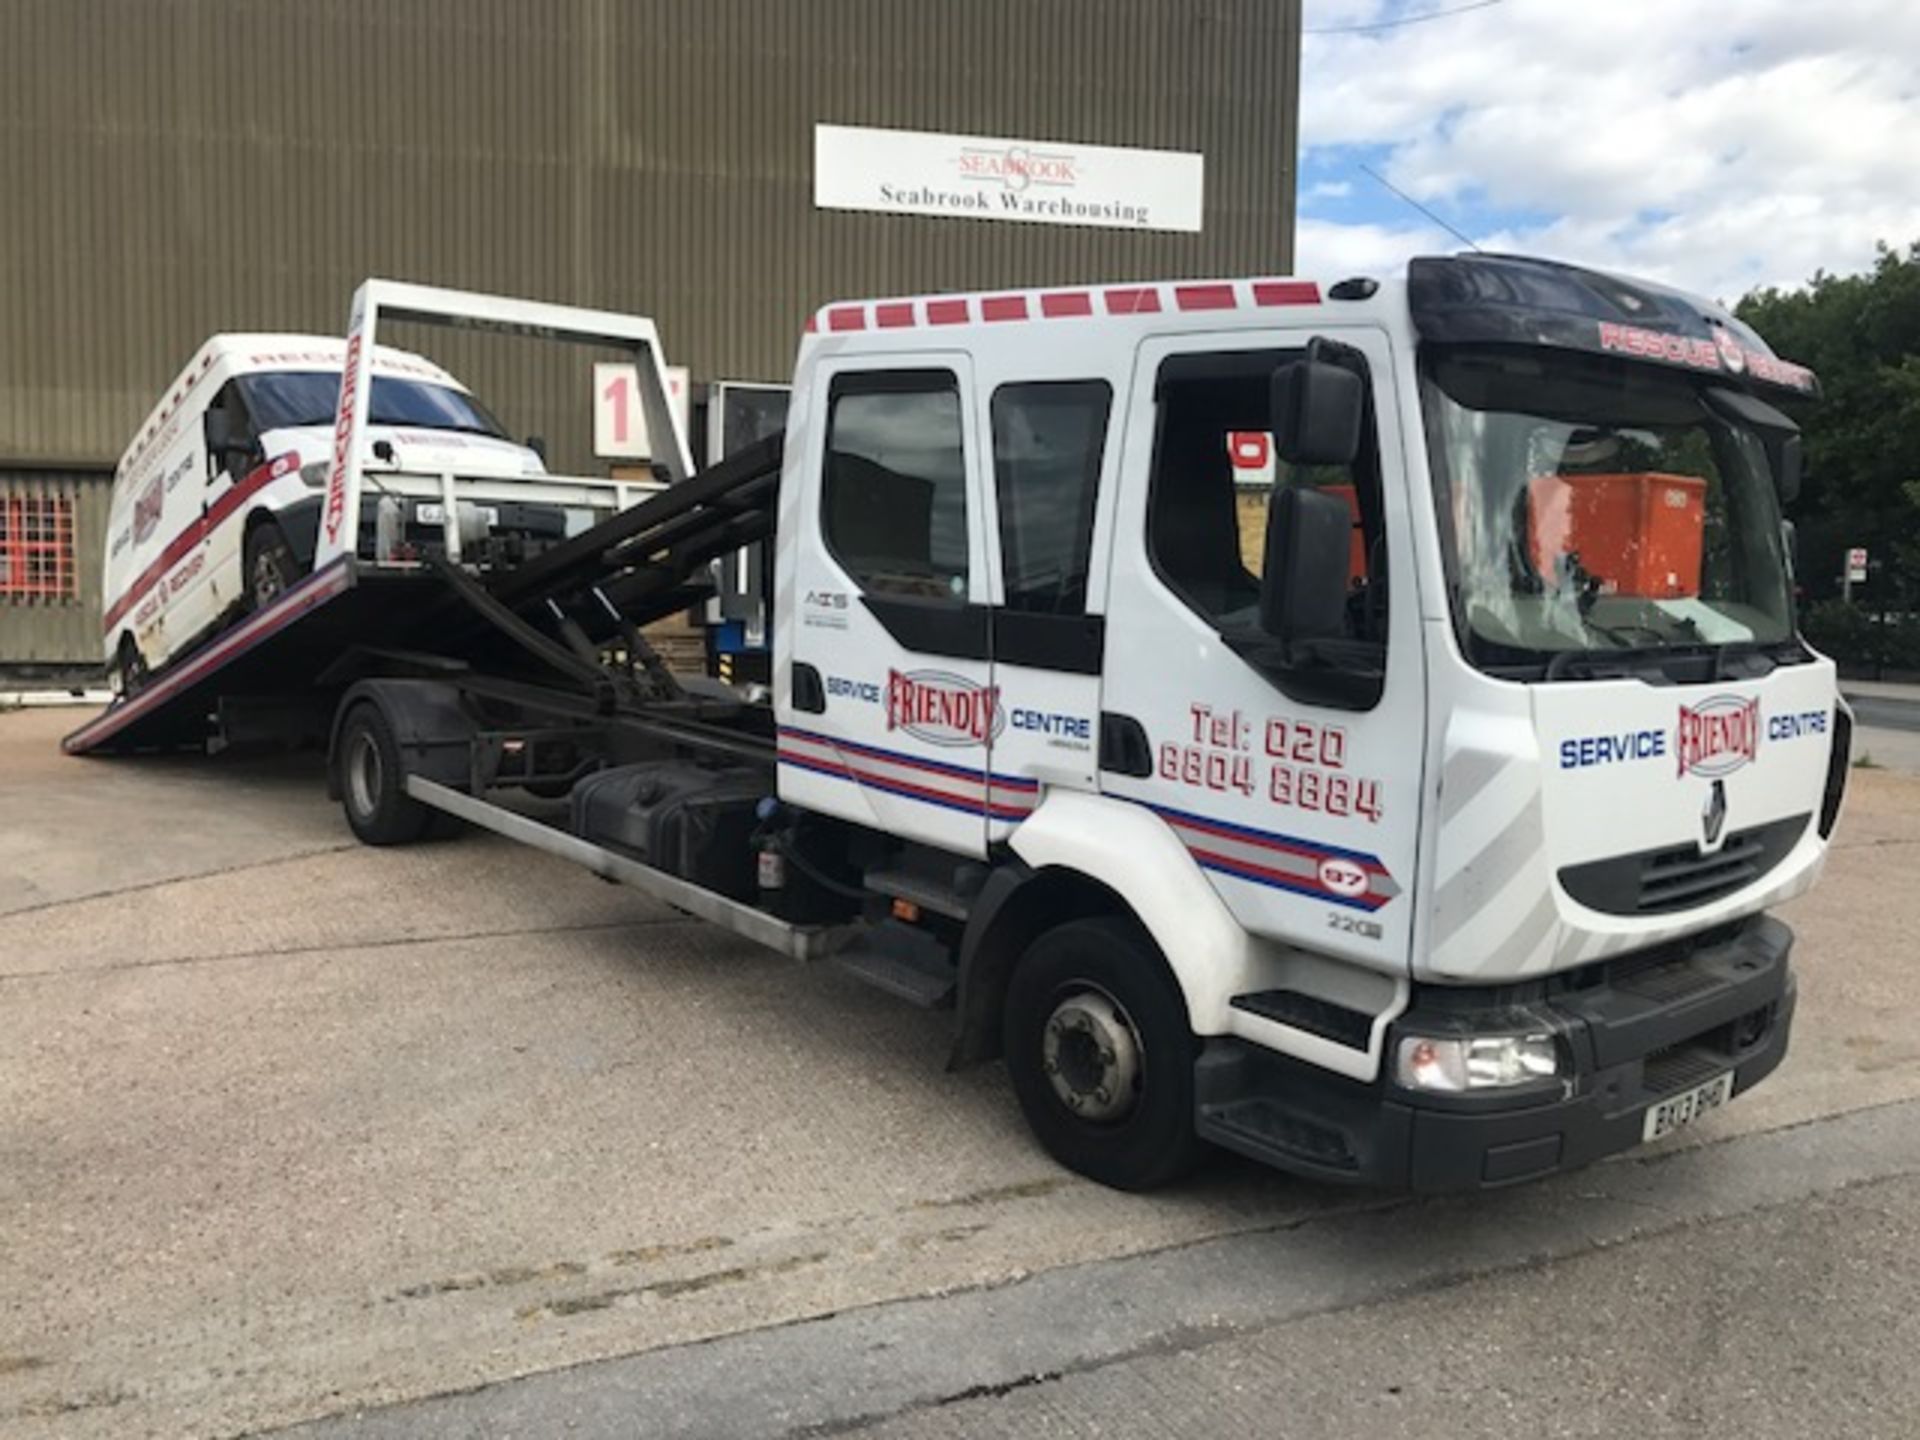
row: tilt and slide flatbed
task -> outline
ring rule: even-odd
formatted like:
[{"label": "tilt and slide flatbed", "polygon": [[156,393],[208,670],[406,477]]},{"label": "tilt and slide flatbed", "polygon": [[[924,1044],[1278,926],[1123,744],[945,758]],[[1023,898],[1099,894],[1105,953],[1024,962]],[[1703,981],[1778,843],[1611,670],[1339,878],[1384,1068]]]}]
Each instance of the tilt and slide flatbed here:
[{"label": "tilt and slide flatbed", "polygon": [[[1652,285],[1512,256],[1418,259],[1404,282],[1241,280],[829,305],[801,341],[789,430],[509,570],[479,576],[441,554],[415,571],[430,601],[377,619],[378,646],[320,618],[373,578],[350,564],[337,592],[283,629],[319,638],[271,697],[324,717],[330,785],[360,839],[405,844],[445,814],[559,855],[795,957],[830,955],[903,998],[955,1010],[954,1064],[1003,1055],[1027,1121],[1057,1160],[1103,1183],[1144,1190],[1187,1173],[1208,1141],[1308,1177],[1419,1189],[1484,1189],[1558,1172],[1667,1134],[1762,1082],[1785,1055],[1795,1000],[1790,931],[1764,911],[1814,883],[1843,801],[1849,721],[1828,662],[1794,628],[1776,498],[1797,484],[1798,430],[1765,397],[1809,397],[1817,384],[1718,307]],[[688,602],[712,558],[761,539],[774,554],[772,703],[666,673],[637,627]],[[184,683],[163,711],[233,699],[244,659],[285,645],[238,630],[232,660]],[[1263,554],[1249,567],[1235,520],[1243,453],[1273,472]],[[334,503],[357,514],[360,414],[343,386]],[[1702,584],[1703,535],[1737,535],[1741,573]],[[1616,534],[1574,504],[1621,494],[1648,500]],[[1650,579],[1629,567],[1656,537],[1676,560]],[[435,291],[438,314],[520,303]],[[363,290],[353,328],[369,346],[374,313]],[[574,339],[527,306],[515,324]],[[129,719],[78,750],[141,734]],[[1718,487],[1687,471],[1714,454]]]}]

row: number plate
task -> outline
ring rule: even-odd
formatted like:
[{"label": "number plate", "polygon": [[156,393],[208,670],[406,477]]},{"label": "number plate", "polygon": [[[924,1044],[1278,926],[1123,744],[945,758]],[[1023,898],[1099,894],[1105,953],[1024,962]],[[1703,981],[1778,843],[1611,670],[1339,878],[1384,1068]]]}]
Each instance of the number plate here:
[{"label": "number plate", "polygon": [[1733,1072],[1726,1072],[1701,1085],[1650,1106],[1646,1112],[1643,1128],[1643,1142],[1658,1139],[1689,1124],[1722,1105],[1732,1096]]},{"label": "number plate", "polygon": [[[445,513],[443,504],[432,502],[420,502],[416,504],[415,518],[418,523],[436,525],[444,523]],[[488,527],[497,527],[499,523],[499,514],[497,508],[489,506],[476,507],[481,518]]]}]

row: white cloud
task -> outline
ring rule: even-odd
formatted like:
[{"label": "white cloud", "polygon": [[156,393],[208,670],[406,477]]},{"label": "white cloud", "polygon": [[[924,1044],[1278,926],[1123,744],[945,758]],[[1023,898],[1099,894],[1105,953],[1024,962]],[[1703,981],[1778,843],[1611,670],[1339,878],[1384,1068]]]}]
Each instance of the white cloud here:
[{"label": "white cloud", "polygon": [[1385,275],[1400,266],[1410,255],[1454,252],[1462,247],[1438,228],[1402,228],[1368,224],[1346,224],[1301,217],[1296,227],[1297,272],[1330,281],[1353,275]]},{"label": "white cloud", "polygon": [[[1389,146],[1384,172],[1395,185],[1449,215],[1523,212],[1552,218],[1479,240],[1660,278],[1729,299],[1760,283],[1798,284],[1816,270],[1849,271],[1871,264],[1876,240],[1901,245],[1920,237],[1920,5],[1910,0],[1717,0],[1506,0],[1494,7],[1374,34],[1308,37],[1303,62],[1303,145]],[[1353,244],[1369,253],[1415,253],[1432,227],[1409,209],[1405,229],[1370,226]],[[1308,0],[1307,28],[1407,12],[1383,5]]]}]

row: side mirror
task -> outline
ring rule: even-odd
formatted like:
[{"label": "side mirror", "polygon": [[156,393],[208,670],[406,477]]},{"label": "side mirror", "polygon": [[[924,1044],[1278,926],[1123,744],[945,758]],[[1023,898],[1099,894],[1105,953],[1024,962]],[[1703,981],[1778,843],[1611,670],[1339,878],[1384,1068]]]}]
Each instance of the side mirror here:
[{"label": "side mirror", "polygon": [[1783,504],[1796,500],[1800,494],[1804,460],[1804,447],[1801,435],[1795,433],[1780,437],[1777,443],[1769,443],[1767,447],[1779,498]]},{"label": "side mirror", "polygon": [[1342,466],[1352,464],[1359,450],[1364,404],[1364,383],[1360,375],[1344,367],[1314,358],[1310,357],[1275,370],[1270,387],[1270,421],[1278,457],[1292,466]]},{"label": "side mirror", "polygon": [[1276,491],[1267,521],[1260,606],[1261,629],[1290,649],[1304,642],[1338,640],[1345,638],[1352,521],[1350,508],[1339,496],[1313,488],[1294,486]]},{"label": "side mirror", "polygon": [[548,460],[547,444],[543,436],[535,435],[529,435],[525,442],[527,448],[545,465]]}]

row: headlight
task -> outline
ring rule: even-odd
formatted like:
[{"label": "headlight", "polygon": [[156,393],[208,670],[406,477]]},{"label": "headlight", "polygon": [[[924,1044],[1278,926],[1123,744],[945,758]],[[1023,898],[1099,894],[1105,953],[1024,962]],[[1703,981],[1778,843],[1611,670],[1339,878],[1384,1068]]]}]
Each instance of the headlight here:
[{"label": "headlight", "polygon": [[304,464],[300,470],[300,477],[305,484],[314,489],[324,488],[328,481],[331,466],[329,461],[321,460]]},{"label": "headlight", "polygon": [[1403,1036],[1399,1039],[1395,1059],[1396,1083],[1407,1089],[1452,1093],[1518,1086],[1552,1078],[1560,1072],[1558,1047],[1551,1034],[1533,1034],[1462,1037]]}]

